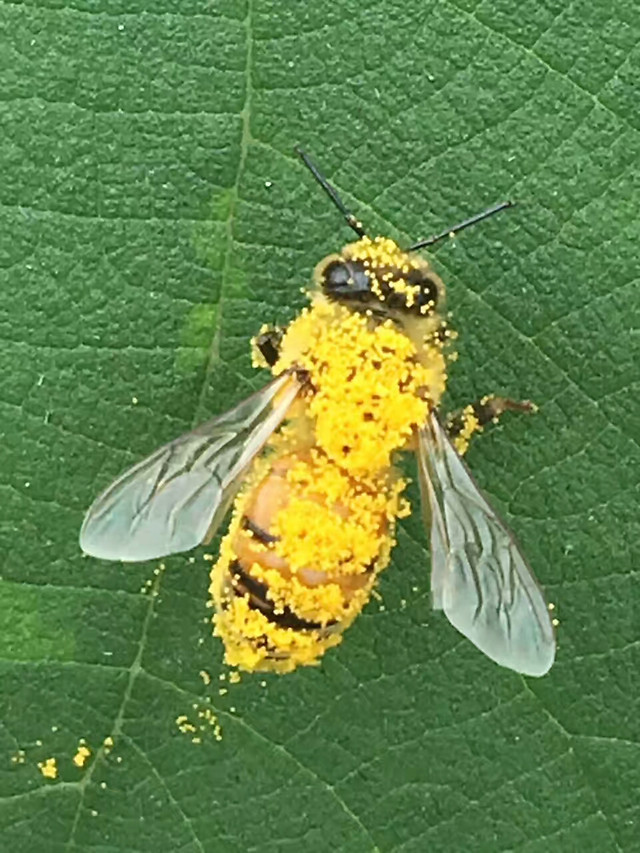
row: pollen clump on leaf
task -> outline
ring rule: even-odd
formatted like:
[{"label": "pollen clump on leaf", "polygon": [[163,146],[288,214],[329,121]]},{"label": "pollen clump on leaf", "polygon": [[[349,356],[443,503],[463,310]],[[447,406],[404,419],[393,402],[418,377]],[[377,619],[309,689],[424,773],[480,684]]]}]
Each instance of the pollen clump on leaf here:
[{"label": "pollen clump on leaf", "polygon": [[76,753],[72,760],[76,767],[81,768],[85,765],[88,759],[91,755],[91,750],[86,745],[85,739],[81,739],[78,745]]},{"label": "pollen clump on leaf", "polygon": [[200,744],[203,740],[203,736],[212,735],[216,741],[222,740],[222,730],[216,715],[210,708],[206,707],[201,708],[196,704],[192,708],[197,711],[198,722],[194,723],[184,714],[178,716],[175,721],[179,731],[183,734],[191,736],[191,742],[195,744]]},{"label": "pollen clump on leaf", "polygon": [[37,766],[44,778],[53,779],[57,778],[58,772],[56,757],[51,757],[41,762],[38,762]]}]

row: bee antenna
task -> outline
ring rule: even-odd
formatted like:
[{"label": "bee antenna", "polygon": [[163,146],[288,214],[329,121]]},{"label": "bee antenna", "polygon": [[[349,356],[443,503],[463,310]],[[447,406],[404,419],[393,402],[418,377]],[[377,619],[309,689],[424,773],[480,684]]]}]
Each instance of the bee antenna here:
[{"label": "bee antenna", "polygon": [[335,188],[328,181],[309,157],[299,146],[295,146],[294,151],[298,155],[309,170],[315,179],[342,214],[348,224],[356,233],[361,238],[366,236],[362,223],[348,210]]},{"label": "bee antenna", "polygon": [[416,243],[409,247],[406,251],[413,251],[427,247],[449,236],[453,236],[460,231],[485,219],[505,209],[515,206],[515,202],[511,201],[504,201],[489,208],[484,211],[466,219],[456,225],[445,230],[439,233]]}]

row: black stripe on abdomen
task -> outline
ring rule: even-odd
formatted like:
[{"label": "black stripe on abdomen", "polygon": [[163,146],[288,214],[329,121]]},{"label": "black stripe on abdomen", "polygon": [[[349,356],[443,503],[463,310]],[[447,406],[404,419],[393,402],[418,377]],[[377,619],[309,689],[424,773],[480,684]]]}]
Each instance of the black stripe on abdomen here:
[{"label": "black stripe on abdomen", "polygon": [[274,603],[268,596],[268,586],[254,578],[244,570],[236,558],[229,567],[229,571],[234,590],[241,595],[248,595],[249,606],[261,612],[271,623],[284,628],[290,628],[294,630],[315,630],[324,629],[336,623],[331,622],[324,625],[318,622],[302,619],[292,610],[286,606],[276,612]]},{"label": "black stripe on abdomen", "polygon": [[265,545],[275,544],[280,538],[269,533],[251,520],[248,516],[244,515],[242,518],[242,528],[249,531],[257,541]]}]

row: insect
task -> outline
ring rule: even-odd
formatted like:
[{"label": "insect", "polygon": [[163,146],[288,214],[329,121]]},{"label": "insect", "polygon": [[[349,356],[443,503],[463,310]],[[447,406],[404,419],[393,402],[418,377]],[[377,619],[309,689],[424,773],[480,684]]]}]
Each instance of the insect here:
[{"label": "insect", "polygon": [[439,409],[455,338],[444,317],[445,286],[418,251],[510,205],[504,202],[405,250],[386,237],[371,238],[305,152],[298,150],[301,159],[355,232],[358,239],[317,264],[309,305],[284,329],[264,327],[252,341],[254,365],[272,370],[272,382],[236,407],[166,445],[122,475],[97,498],[84,519],[79,541],[84,552],[104,559],[138,561],[184,551],[211,540],[233,502],[231,522],[211,574],[214,632],[224,640],[226,663],[251,671],[289,672],[299,666],[317,664],[325,651],[336,645],[367,602],[393,548],[397,520],[409,513],[405,480],[394,465],[401,450],[412,449],[417,455],[423,514],[431,544],[431,588],[433,607],[443,611],[453,626],[496,663],[524,674],[540,677],[550,669],[555,655],[554,627],[544,597],[513,536],[483,496],[462,459],[472,435],[507,410],[531,411],[532,404],[489,395],[445,419]]}]

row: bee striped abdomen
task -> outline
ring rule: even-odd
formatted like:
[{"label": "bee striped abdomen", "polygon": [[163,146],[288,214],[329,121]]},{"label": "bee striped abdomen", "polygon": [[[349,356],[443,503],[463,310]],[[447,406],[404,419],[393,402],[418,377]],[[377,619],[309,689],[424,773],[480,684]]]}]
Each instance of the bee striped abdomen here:
[{"label": "bee striped abdomen", "polygon": [[316,447],[303,452],[286,454],[276,459],[258,483],[238,498],[230,530],[221,547],[221,557],[213,571],[212,593],[216,609],[216,630],[225,642],[228,662],[245,668],[287,671],[305,663],[317,662],[326,649],[339,642],[341,633],[357,615],[368,598],[378,571],[386,564],[390,526],[381,508],[385,505],[379,494],[369,496],[373,507],[365,506],[370,530],[377,532],[378,541],[359,549],[358,536],[364,513],[337,500],[339,490],[365,494],[366,488],[331,464]]},{"label": "bee striped abdomen", "polygon": [[269,596],[269,589],[267,585],[255,579],[250,573],[243,568],[239,561],[235,560],[229,567],[229,574],[234,593],[241,596],[248,596],[249,607],[260,611],[271,623],[280,627],[296,630],[316,630],[325,627],[320,623],[302,619],[297,616],[287,605],[278,610]]}]

